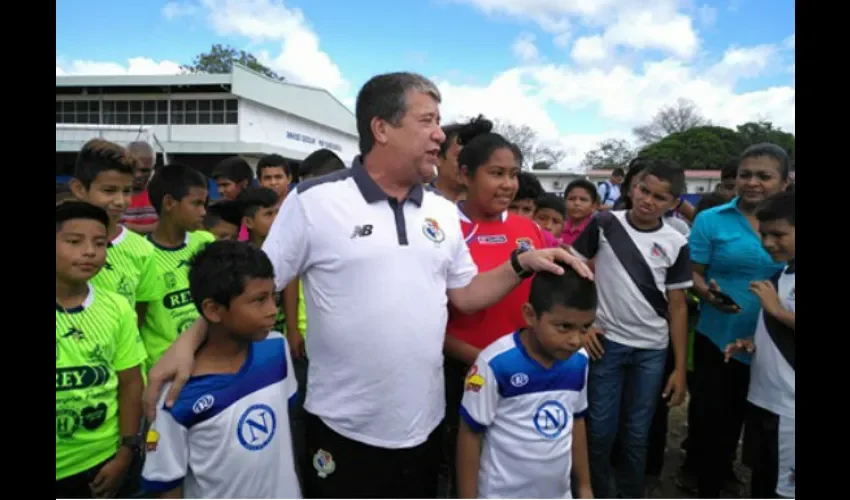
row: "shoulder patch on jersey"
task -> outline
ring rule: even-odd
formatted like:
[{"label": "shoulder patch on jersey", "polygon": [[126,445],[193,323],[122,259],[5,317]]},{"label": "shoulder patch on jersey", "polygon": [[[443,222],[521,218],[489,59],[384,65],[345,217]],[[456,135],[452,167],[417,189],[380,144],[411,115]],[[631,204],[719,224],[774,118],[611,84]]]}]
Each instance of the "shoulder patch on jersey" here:
[{"label": "shoulder patch on jersey", "polygon": [[532,239],[527,237],[523,237],[516,240],[517,248],[523,250],[534,250],[534,245]]},{"label": "shoulder patch on jersey", "polygon": [[478,373],[478,367],[475,363],[470,369],[467,375],[465,382],[465,390],[467,391],[478,392],[484,387],[485,383],[485,378]]}]

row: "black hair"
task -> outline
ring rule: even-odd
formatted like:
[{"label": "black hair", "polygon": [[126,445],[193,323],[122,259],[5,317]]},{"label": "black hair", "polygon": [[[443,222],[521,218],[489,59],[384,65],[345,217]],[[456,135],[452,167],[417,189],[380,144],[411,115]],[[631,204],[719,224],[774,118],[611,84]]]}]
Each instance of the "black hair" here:
[{"label": "black hair", "polygon": [[574,269],[567,265],[561,264],[564,269],[564,273],[560,275],[548,272],[537,272],[533,278],[530,287],[529,302],[538,318],[543,314],[551,311],[557,306],[585,311],[597,309],[597,289],[594,281],[580,276]]},{"label": "black hair", "polygon": [[611,176],[618,177],[624,176],[625,173],[622,167],[615,167],[611,172]]},{"label": "black hair", "polygon": [[514,199],[515,201],[531,199],[531,200],[535,200],[542,196],[545,192],[536,176],[530,172],[524,171],[520,171],[518,175],[518,189]]},{"label": "black hair", "polygon": [[204,222],[205,228],[210,229],[219,223],[219,221],[223,221],[238,227],[241,225],[242,213],[241,205],[237,201],[227,200],[221,200],[208,207]]},{"label": "black hair", "polygon": [[233,299],[244,293],[245,282],[250,279],[274,279],[274,270],[272,264],[265,252],[244,242],[232,241],[217,241],[209,244],[196,254],[191,261],[189,273],[189,283],[192,299],[199,312],[203,315],[202,303],[209,298],[221,306],[229,307]]},{"label": "black hair", "polygon": [[721,181],[728,179],[735,179],[737,176],[738,162],[733,160],[728,163],[721,169],[720,176]]},{"label": "black hair", "polygon": [[306,157],[301,163],[299,167],[299,175],[302,180],[311,177],[317,177],[325,175],[335,171],[342,170],[346,168],[344,163],[338,155],[331,150],[323,148],[315,151]]},{"label": "black hair", "polygon": [[600,200],[599,193],[593,183],[585,179],[575,179],[569,183],[564,192],[564,200],[568,197],[571,191],[575,189],[583,189],[587,191],[590,196],[593,203],[599,203]]},{"label": "black hair", "polygon": [[469,143],[465,144],[458,156],[458,164],[462,167],[466,167],[468,176],[472,177],[480,166],[487,162],[495,151],[503,148],[511,150],[513,155],[516,156],[512,147],[512,143],[499,134],[493,133],[486,133],[474,137]]},{"label": "black hair", "polygon": [[247,161],[243,158],[239,156],[233,156],[224,159],[213,168],[211,177],[216,180],[220,178],[228,179],[235,183],[246,181],[251,181],[254,177],[253,171]]},{"label": "black hair", "polygon": [[487,119],[482,115],[480,115],[466,123],[455,123],[447,125],[442,128],[446,137],[445,141],[441,144],[439,156],[444,159],[452,141],[456,139],[459,145],[464,146],[473,140],[477,136],[490,133],[494,126],[493,122]]},{"label": "black hair", "polygon": [[566,218],[566,207],[564,199],[552,193],[545,193],[536,199],[536,211],[543,209],[550,209],[555,211],[560,214],[562,218]]},{"label": "black hair", "polygon": [[259,209],[274,207],[278,202],[278,196],[272,189],[258,186],[252,186],[242,191],[237,198],[237,203],[239,204],[242,216],[253,217]]},{"label": "black hair", "polygon": [[713,192],[711,193],[707,193],[702,195],[697,203],[695,207],[695,216],[702,212],[711,208],[725,204],[727,201],[724,197],[717,193]]},{"label": "black hair", "polygon": [[66,199],[72,198],[73,194],[70,188],[70,185],[66,183],[56,183],[56,204]]},{"label": "black hair", "polygon": [[789,176],[791,168],[791,159],[787,152],[781,147],[772,143],[759,143],[748,147],[741,155],[740,160],[741,163],[748,158],[769,157],[775,160],[779,163],[780,176],[782,180],[786,180]]},{"label": "black hair", "polygon": [[153,176],[148,186],[149,199],[157,214],[161,214],[163,201],[166,195],[170,195],[175,201],[179,201],[189,194],[191,188],[197,188],[208,189],[208,185],[207,180],[203,174],[193,168],[180,164],[171,164],[163,167]]},{"label": "black hair", "polygon": [[795,226],[795,192],[784,191],[773,195],[763,200],[757,207],[755,214],[759,222],[766,222],[783,220],[787,221],[790,225]]},{"label": "black hair", "polygon": [[99,138],[95,138],[88,141],[81,149],[76,159],[74,173],[74,177],[88,190],[98,174],[107,171],[115,171],[124,174],[132,175],[137,161],[126,149],[118,144]]},{"label": "black hair", "polygon": [[64,202],[56,205],[56,231],[59,232],[63,224],[68,221],[82,219],[93,220],[102,223],[105,229],[109,224],[109,218],[107,213],[104,209],[83,201],[73,200],[68,200]]},{"label": "black hair", "polygon": [[287,177],[292,177],[293,172],[290,164],[283,156],[276,154],[269,154],[260,158],[257,164],[256,171],[257,178],[261,178],[264,169],[269,168],[279,167],[283,169],[284,173]]},{"label": "black hair", "polygon": [[639,156],[630,161],[625,175],[621,185],[621,193],[619,198],[614,203],[612,210],[627,210],[632,208],[631,193],[631,188],[635,178],[639,177],[648,165],[647,158]]},{"label": "black hair", "polygon": [[675,161],[661,158],[654,158],[647,160],[647,166],[644,170],[644,177],[651,175],[662,181],[668,182],[670,186],[670,192],[676,199],[685,192],[686,186],[684,170]]}]

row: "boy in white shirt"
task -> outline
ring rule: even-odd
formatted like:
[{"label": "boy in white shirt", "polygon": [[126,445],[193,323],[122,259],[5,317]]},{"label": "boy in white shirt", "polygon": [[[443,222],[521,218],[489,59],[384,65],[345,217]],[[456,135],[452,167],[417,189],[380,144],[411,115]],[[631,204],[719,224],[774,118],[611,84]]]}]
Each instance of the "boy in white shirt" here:
[{"label": "boy in white shirt", "polygon": [[596,319],[597,296],[594,283],[577,275],[572,269],[566,269],[563,275],[541,272],[532,279],[529,301],[521,307],[529,328],[506,335],[483,350],[467,376],[462,404],[457,453],[458,491],[460,498],[571,498],[571,473],[577,484],[575,490],[581,498],[592,498],[584,416],[587,409],[587,390],[588,356],[583,348],[586,334]]},{"label": "boy in white shirt", "polygon": [[738,351],[753,353],[748,398],[750,407],[746,422],[745,441],[745,453],[751,453],[753,468],[751,498],[795,498],[795,346],[795,193],[782,192],[765,200],[756,212],[764,248],[776,262],[788,262],[787,266],[769,281],[752,282],[750,290],[759,297],[763,308],[753,339],[740,339],[726,348],[726,361]]}]

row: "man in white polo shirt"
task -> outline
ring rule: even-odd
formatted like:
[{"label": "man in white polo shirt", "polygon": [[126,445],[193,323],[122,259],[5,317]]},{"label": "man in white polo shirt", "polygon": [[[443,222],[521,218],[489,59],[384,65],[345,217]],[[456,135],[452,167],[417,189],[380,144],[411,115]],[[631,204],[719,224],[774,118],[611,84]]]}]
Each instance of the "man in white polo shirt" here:
[{"label": "man in white polo shirt", "polygon": [[[455,205],[422,185],[432,172],[445,136],[440,127],[440,93],[431,81],[412,73],[394,73],[376,76],[364,85],[357,98],[356,112],[361,154],[349,169],[301,183],[285,200],[263,247],[274,264],[278,290],[297,276],[302,277],[309,321],[306,338],[310,361],[306,407],[308,413],[307,444],[313,468],[302,472],[307,497],[435,498],[441,441],[437,429],[445,414],[442,350],[447,319],[447,300],[466,313],[493,305],[535,270],[563,271],[555,260],[566,262],[588,277],[589,269],[561,248],[516,252],[508,262],[490,272],[479,274],[464,242]],[[194,350],[204,338],[202,322],[184,333],[150,374],[146,402],[155,401],[164,379],[175,378],[176,393],[190,373]]]}]

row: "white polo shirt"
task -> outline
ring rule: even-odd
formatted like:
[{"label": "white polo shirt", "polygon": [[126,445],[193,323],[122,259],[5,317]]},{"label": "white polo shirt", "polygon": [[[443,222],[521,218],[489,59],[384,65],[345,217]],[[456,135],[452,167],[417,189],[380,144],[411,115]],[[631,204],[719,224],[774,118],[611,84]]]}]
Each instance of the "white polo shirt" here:
[{"label": "white polo shirt", "polygon": [[455,205],[422,185],[414,186],[403,203],[387,197],[355,157],[351,168],[300,183],[283,203],[263,247],[274,265],[278,290],[299,275],[302,279],[308,320],[307,347],[310,357],[305,410],[321,418],[326,425],[344,437],[374,446],[393,449],[413,447],[423,443],[444,417],[443,350],[447,319],[447,289],[467,287],[478,271],[464,242]]}]

